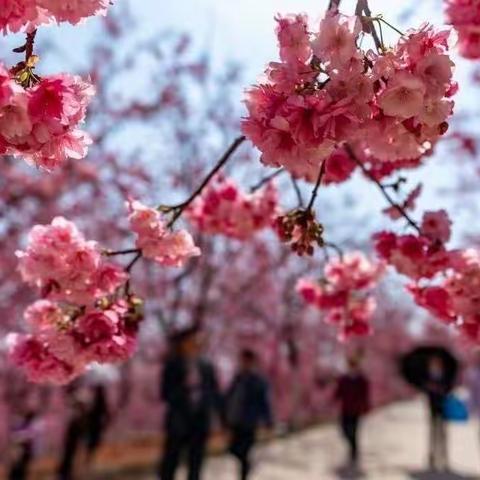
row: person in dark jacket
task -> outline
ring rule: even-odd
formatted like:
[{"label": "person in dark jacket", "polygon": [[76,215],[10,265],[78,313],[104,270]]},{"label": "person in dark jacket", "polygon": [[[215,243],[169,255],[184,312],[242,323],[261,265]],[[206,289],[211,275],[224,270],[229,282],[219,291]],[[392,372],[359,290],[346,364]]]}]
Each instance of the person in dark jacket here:
[{"label": "person in dark jacket", "polygon": [[102,443],[104,434],[110,421],[110,412],[108,406],[106,390],[105,386],[101,384],[98,384],[91,387],[92,398],[86,413],[86,425],[85,438],[87,458],[87,463],[90,464],[93,460],[95,455]]},{"label": "person in dark jacket", "polygon": [[427,376],[423,389],[427,396],[430,416],[430,436],[429,459],[429,465],[432,470],[448,470],[448,456],[446,422],[444,418],[444,406],[445,400],[451,387],[450,383],[446,376],[443,361],[441,357],[432,356],[429,360],[427,368]]},{"label": "person in dark jacket", "polygon": [[36,419],[36,414],[33,410],[29,410],[19,416],[18,421],[14,423],[12,435],[12,448],[14,452],[13,458],[10,465],[8,476],[8,480],[26,480],[28,477],[30,464],[33,458],[34,450],[34,430],[33,425]]},{"label": "person in dark jacket", "polygon": [[58,480],[73,480],[76,476],[76,465],[78,457],[84,441],[87,427],[87,422],[88,400],[83,389],[74,386],[71,390],[67,391],[67,398],[69,405],[69,412],[67,424],[62,445],[63,449],[57,472]]},{"label": "person in dark jacket", "polygon": [[215,371],[211,363],[201,356],[201,340],[199,327],[195,326],[171,337],[172,347],[172,352],[166,361],[161,380],[161,398],[166,404],[166,435],[163,456],[159,469],[159,479],[164,480],[173,480],[183,454],[187,454],[188,466],[188,480],[200,480],[202,468],[208,438],[210,433],[212,418],[216,413],[220,417],[222,413],[222,403]]},{"label": "person in dark jacket", "polygon": [[263,424],[269,428],[272,424],[272,416],[267,381],[259,371],[257,355],[252,350],[246,349],[240,352],[239,369],[232,382],[226,397],[226,420],[231,433],[230,452],[238,459],[240,467],[240,480],[247,480],[251,469],[250,454],[255,442],[258,427]]},{"label": "person in dark jacket", "polygon": [[348,372],[339,378],[335,392],[335,397],[340,407],[340,428],[349,448],[349,459],[352,467],[357,467],[360,455],[359,442],[359,431],[362,418],[370,408],[370,390],[369,381],[362,372],[360,368],[360,362],[357,357],[353,357],[348,360]]}]

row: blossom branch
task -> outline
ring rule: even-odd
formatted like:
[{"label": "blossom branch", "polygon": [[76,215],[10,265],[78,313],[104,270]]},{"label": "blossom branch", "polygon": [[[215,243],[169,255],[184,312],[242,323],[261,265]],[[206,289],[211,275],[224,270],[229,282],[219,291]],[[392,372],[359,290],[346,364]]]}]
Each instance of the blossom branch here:
[{"label": "blossom branch", "polygon": [[166,212],[173,211],[173,215],[167,227],[172,227],[174,224],[180,217],[185,209],[194,201],[197,196],[199,196],[211,180],[223,167],[229,160],[241,144],[246,140],[246,136],[241,136],[236,139],[218,161],[214,168],[209,173],[205,178],[197,189],[192,193],[188,199],[181,203],[172,207],[165,208],[160,207],[161,210]]},{"label": "blossom branch", "polygon": [[330,0],[329,3],[327,11],[338,11],[340,6],[341,0]]},{"label": "blossom branch", "polygon": [[328,249],[333,249],[342,260],[344,257],[344,251],[336,244],[332,242],[325,242],[324,245],[324,249],[326,253],[327,258],[328,256]]},{"label": "blossom branch", "polygon": [[141,249],[135,248],[131,249],[122,250],[114,251],[110,251],[108,250],[104,252],[104,255],[111,257],[112,256],[116,256],[133,254],[137,254],[141,251],[139,250]]},{"label": "blossom branch", "polygon": [[304,202],[301,190],[300,189],[297,181],[292,175],[291,179],[293,187],[297,197],[298,203],[298,207],[301,208],[304,206]]},{"label": "blossom branch", "polygon": [[325,173],[326,167],[326,163],[325,159],[322,163],[317,180],[316,184],[312,193],[312,195],[309,203],[307,207],[307,211],[312,210],[313,207],[315,203],[321,183]]},{"label": "blossom branch", "polygon": [[421,230],[419,226],[410,216],[405,209],[394,200],[388,192],[386,187],[378,180],[372,174],[360,159],[356,155],[353,149],[349,144],[345,144],[345,148],[347,152],[351,158],[360,168],[366,177],[370,179],[374,183],[375,183],[388,203],[398,211],[405,219],[409,225],[413,228],[419,233],[421,233]]},{"label": "blossom branch", "polygon": [[250,192],[253,193],[258,190],[267,183],[283,173],[287,171],[283,168],[280,169],[267,176],[263,178],[256,184],[250,188]]},{"label": "blossom branch", "polygon": [[25,44],[20,47],[13,49],[13,52],[17,53],[21,53],[25,52],[25,63],[28,63],[29,59],[33,56],[35,39],[37,34],[37,30],[36,29],[31,32],[27,33]]},{"label": "blossom branch", "polygon": [[384,46],[377,32],[372,18],[372,14],[367,0],[358,0],[356,8],[356,14],[361,20],[364,32],[372,35],[375,45],[378,51],[383,52],[384,50]]}]

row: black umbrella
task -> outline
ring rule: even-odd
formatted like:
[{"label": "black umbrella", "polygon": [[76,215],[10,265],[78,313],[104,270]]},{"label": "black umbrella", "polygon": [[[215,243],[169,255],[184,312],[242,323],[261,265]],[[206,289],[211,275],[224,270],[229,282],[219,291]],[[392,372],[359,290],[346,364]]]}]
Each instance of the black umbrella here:
[{"label": "black umbrella", "polygon": [[444,372],[443,381],[448,391],[453,389],[459,368],[459,363],[452,353],[443,347],[437,346],[422,346],[416,348],[402,357],[401,362],[401,374],[406,381],[417,389],[423,390],[429,379],[428,369],[431,358],[438,358],[442,361]]}]

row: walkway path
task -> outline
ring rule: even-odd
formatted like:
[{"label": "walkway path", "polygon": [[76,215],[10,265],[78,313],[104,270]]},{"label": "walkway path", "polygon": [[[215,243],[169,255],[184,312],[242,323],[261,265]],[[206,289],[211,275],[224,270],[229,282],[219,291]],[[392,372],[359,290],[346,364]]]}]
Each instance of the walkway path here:
[{"label": "walkway path", "polygon": [[[426,446],[427,432],[423,405],[419,402],[414,402],[396,405],[383,410],[366,421],[363,432],[364,448],[364,475],[355,477],[339,468],[345,455],[339,440],[336,428],[332,426],[320,427],[259,448],[256,455],[258,465],[252,480],[332,480],[352,478],[362,478],[366,480],[469,480],[480,479],[480,442],[478,425],[472,423],[468,425],[454,425],[450,426],[451,462],[452,469],[455,473],[444,475],[430,473],[425,471]],[[231,458],[219,457],[208,461],[205,480],[235,480],[235,467]],[[150,480],[149,476],[141,480]]]}]

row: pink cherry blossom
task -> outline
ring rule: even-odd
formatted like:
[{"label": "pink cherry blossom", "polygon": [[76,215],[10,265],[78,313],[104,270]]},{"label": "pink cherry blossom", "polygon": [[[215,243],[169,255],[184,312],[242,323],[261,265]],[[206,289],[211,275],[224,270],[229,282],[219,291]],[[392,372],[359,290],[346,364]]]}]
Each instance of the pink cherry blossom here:
[{"label": "pink cherry blossom", "polygon": [[74,25],[80,22],[87,17],[98,15],[105,15],[110,4],[111,4],[111,0],[37,0],[38,7],[46,10],[58,23],[67,22]]},{"label": "pink cherry blossom", "polygon": [[95,92],[91,84],[80,79],[80,77],[63,74],[44,78],[33,87],[27,90],[15,84],[13,80],[3,77],[0,102],[0,138],[5,146],[7,153],[24,158],[27,162],[49,171],[53,170],[63,164],[67,158],[80,159],[85,157],[91,140],[86,133],[78,129],[85,117],[87,107]]},{"label": "pink cherry blossom", "polygon": [[87,241],[81,233],[73,223],[61,217],[56,217],[49,226],[38,225],[32,228],[28,240],[27,250],[16,252],[19,259],[19,269],[24,281],[41,289],[47,297],[79,304],[88,304],[105,295],[110,294],[127,280],[127,275],[118,268],[104,261],[97,244],[92,241]]},{"label": "pink cherry blossom", "polygon": [[49,350],[47,346],[34,337],[30,336],[25,336],[15,335],[10,337],[9,341],[10,345],[10,357],[12,362],[24,371],[29,381],[36,383],[43,383],[66,384],[73,380],[83,370],[79,363],[72,365],[62,361],[52,354]]},{"label": "pink cherry blossom", "polygon": [[480,58],[480,5],[478,0],[445,0],[447,21],[458,31],[458,39],[460,54],[467,58],[474,59]]},{"label": "pink cherry blossom", "polygon": [[202,232],[213,234],[222,234],[234,238],[245,240],[253,236],[256,232],[272,226],[279,212],[278,205],[278,192],[273,183],[269,182],[254,192],[249,194],[242,192],[233,180],[221,177],[216,177],[193,203],[186,212],[186,218]]},{"label": "pink cherry blossom", "polygon": [[398,272],[411,278],[417,280],[424,278],[433,278],[436,274],[449,267],[450,263],[450,258],[449,253],[442,244],[435,242],[424,236],[417,236],[410,234],[397,236],[396,234],[389,232],[380,232],[374,236],[375,248],[380,258],[384,260],[395,268]]},{"label": "pink cherry blossom", "polygon": [[127,205],[130,212],[129,219],[132,231],[137,234],[136,246],[141,250],[144,257],[153,260],[162,265],[178,267],[183,265],[191,258],[201,255],[200,249],[196,246],[192,237],[186,230],[172,231],[168,228],[159,211],[148,207],[137,201],[131,200]]},{"label": "pink cherry blossom", "polygon": [[432,240],[444,243],[448,242],[450,240],[452,223],[446,211],[444,210],[433,212],[426,212],[423,217],[421,228],[422,234]]},{"label": "pink cherry blossom", "polygon": [[325,322],[338,327],[338,336],[340,340],[344,341],[353,336],[361,336],[368,335],[372,330],[369,322],[376,310],[376,303],[370,292],[377,284],[384,272],[384,264],[372,262],[361,252],[351,252],[342,258],[332,259],[326,264],[324,272],[325,277],[321,282],[316,282],[303,278],[298,280],[296,289],[308,305],[314,306],[325,313]]},{"label": "pink cherry blossom", "polygon": [[110,0],[0,0],[0,28],[4,33],[11,32],[15,33],[22,30],[30,31],[40,25],[50,23],[55,20],[57,23],[68,22],[72,24],[76,24],[88,17],[96,15],[105,15],[110,4]]},{"label": "pink cherry blossom", "polygon": [[[320,24],[319,30],[309,33],[313,54],[311,60],[308,54],[288,53],[297,44],[306,48],[305,29],[308,19],[289,16],[282,20],[279,35],[281,62],[271,62],[266,71],[265,80],[247,91],[245,101],[248,113],[242,124],[243,132],[261,152],[261,161],[266,165],[276,167],[283,166],[294,176],[314,182],[324,159],[329,157],[336,147],[348,142],[359,154],[377,162],[389,162],[393,170],[400,168],[407,162],[418,162],[448,130],[448,119],[453,111],[453,103],[449,98],[455,91],[452,75],[454,65],[448,55],[448,32],[434,30],[429,24],[408,32],[392,50],[376,53],[363,51],[356,40],[362,28],[357,17],[351,18],[329,12]],[[355,166],[347,163],[337,163],[336,183],[346,180]]]},{"label": "pink cherry blossom", "polygon": [[279,16],[276,18],[277,24],[277,36],[279,41],[280,55],[282,61],[295,64],[298,62],[305,63],[310,59],[312,53],[308,31],[308,19],[306,15],[292,15],[284,17]]},{"label": "pink cherry blossom", "polygon": [[382,109],[385,115],[396,117],[403,119],[411,118],[419,114],[423,104],[426,88],[422,80],[412,74],[402,71],[400,71],[390,80],[388,86],[379,97],[379,105]]}]

